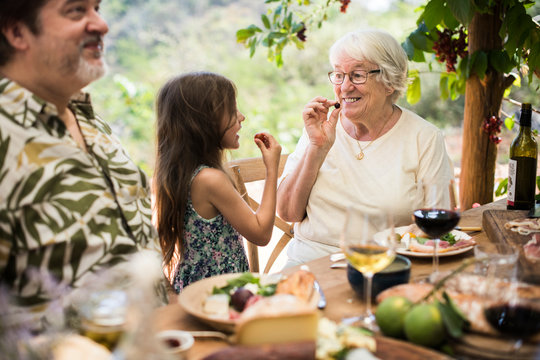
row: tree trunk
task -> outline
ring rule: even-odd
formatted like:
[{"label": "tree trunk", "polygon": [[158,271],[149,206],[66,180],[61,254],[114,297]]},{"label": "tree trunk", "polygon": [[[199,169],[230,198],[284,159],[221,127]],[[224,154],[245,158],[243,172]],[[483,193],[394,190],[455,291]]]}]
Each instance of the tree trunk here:
[{"label": "tree trunk", "polygon": [[[497,145],[489,140],[489,134],[484,132],[482,126],[485,119],[493,115],[499,116],[505,87],[504,75],[497,72],[489,66],[485,76],[482,80],[475,74],[470,76],[466,83],[462,152],[460,183],[460,207],[462,211],[471,208],[474,203],[484,204],[493,201],[495,168],[497,152]],[[498,10],[491,14],[475,14],[468,28],[468,50],[471,55],[478,50],[487,51],[502,48],[502,41],[499,36],[501,23]]]}]

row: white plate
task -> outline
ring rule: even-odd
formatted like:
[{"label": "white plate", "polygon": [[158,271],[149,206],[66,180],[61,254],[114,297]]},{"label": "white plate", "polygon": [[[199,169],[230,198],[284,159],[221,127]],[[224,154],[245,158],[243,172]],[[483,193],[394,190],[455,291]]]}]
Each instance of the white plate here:
[{"label": "white plate", "polygon": [[[396,247],[396,253],[398,254],[415,257],[426,257],[430,258],[433,257],[433,253],[425,253],[413,251],[404,248]],[[461,254],[466,252],[474,248],[474,245],[465,247],[454,250],[443,252],[438,254],[439,257],[451,256]],[[464,239],[467,240],[472,238],[467,233],[457,230],[452,230],[451,232],[456,238],[456,240],[460,240]],[[402,236],[405,232],[405,231],[409,229],[410,225],[395,228],[394,231]],[[387,234],[387,229],[374,235],[375,240],[384,236]]]},{"label": "white plate", "polygon": [[[242,273],[233,273],[231,274],[223,274],[200,280],[189,285],[182,290],[178,297],[178,301],[182,306],[186,312],[194,316],[209,325],[215,329],[230,333],[234,332],[237,320],[213,316],[203,312],[204,302],[211,293],[214,286],[219,287],[225,286],[228,280],[239,277]],[[266,281],[267,283],[278,282],[282,274],[269,274],[261,275],[257,273],[253,273],[254,276],[261,277],[261,281]],[[313,291],[308,303],[315,308],[319,299],[319,295],[317,291]]]}]

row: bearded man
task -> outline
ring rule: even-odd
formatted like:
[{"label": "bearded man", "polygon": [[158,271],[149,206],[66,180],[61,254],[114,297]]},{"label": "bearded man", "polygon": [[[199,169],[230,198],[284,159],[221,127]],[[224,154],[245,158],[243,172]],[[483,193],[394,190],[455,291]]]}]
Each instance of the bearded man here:
[{"label": "bearded man", "polygon": [[[147,177],[128,157],[106,123],[94,114],[89,95],[80,90],[103,75],[106,67],[103,56],[103,39],[109,28],[99,13],[100,0],[9,0],[0,3],[0,282],[10,295],[10,310],[34,313],[46,312],[47,304],[82,284],[87,277],[101,270],[126,261],[131,253],[156,244],[156,233],[151,222],[151,201]],[[66,290],[61,293],[51,284],[60,285]]]}]

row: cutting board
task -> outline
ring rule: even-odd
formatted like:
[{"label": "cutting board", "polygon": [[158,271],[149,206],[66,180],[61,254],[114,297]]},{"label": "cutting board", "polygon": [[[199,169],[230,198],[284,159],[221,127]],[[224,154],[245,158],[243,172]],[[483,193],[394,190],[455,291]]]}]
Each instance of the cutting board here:
[{"label": "cutting board", "polygon": [[485,210],[482,216],[482,227],[489,240],[494,243],[507,243],[519,249],[518,272],[520,279],[531,283],[540,284],[540,262],[533,262],[528,260],[524,255],[523,250],[523,246],[531,239],[532,235],[521,235],[504,227],[506,223],[513,220],[526,217],[528,212],[525,210]]}]

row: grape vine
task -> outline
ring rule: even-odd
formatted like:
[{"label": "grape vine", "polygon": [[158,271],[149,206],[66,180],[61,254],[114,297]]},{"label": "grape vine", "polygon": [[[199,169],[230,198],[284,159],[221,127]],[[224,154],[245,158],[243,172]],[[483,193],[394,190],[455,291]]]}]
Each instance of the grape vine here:
[{"label": "grape vine", "polygon": [[443,31],[437,30],[438,40],[434,41],[433,50],[435,51],[437,60],[442,63],[446,61],[446,72],[456,72],[455,63],[456,65],[458,56],[462,58],[466,57],[468,53],[467,48],[467,35],[463,26],[461,26],[458,30],[444,29]]}]

